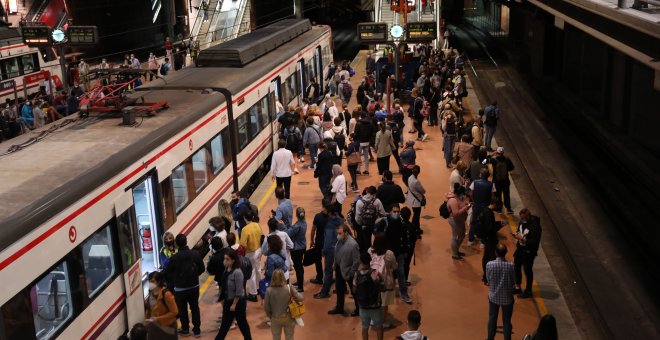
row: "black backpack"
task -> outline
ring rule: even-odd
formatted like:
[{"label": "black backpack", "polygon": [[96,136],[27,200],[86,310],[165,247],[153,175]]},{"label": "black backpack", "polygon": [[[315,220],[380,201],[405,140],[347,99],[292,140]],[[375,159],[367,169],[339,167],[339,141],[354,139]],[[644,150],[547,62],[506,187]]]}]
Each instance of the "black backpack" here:
[{"label": "black backpack", "polygon": [[286,145],[286,149],[293,151],[297,151],[299,146],[300,140],[298,133],[296,133],[296,129],[297,128],[293,127],[290,129],[285,129],[284,136],[285,134]]},{"label": "black backpack", "polygon": [[342,130],[340,133],[335,135],[334,140],[337,144],[337,146],[341,149],[339,150],[344,150],[346,146],[346,137]]},{"label": "black backpack", "polygon": [[508,180],[508,170],[507,163],[505,158],[500,158],[502,159],[497,159],[497,161],[495,165],[495,178],[494,178],[496,182],[504,182]]},{"label": "black backpack", "polygon": [[372,200],[368,202],[362,199],[363,204],[360,211],[361,221],[362,226],[371,226],[375,225],[376,220],[378,217],[378,212],[375,206],[375,198],[372,198]]},{"label": "black backpack", "polygon": [[242,271],[244,278],[245,283],[248,280],[252,277],[253,269],[252,265],[250,261],[250,260],[243,256],[239,256],[240,264],[240,270]]},{"label": "black backpack", "polygon": [[338,144],[334,139],[326,138],[323,141],[326,146],[326,150],[330,151],[333,156],[338,156],[337,153],[337,148]]},{"label": "black backpack", "polygon": [[371,278],[373,269],[364,274],[363,275],[360,271],[356,272],[356,277],[355,296],[360,307],[369,309],[380,308],[381,304],[381,297],[380,295],[381,289],[380,285],[375,282],[372,277]]},{"label": "black backpack", "polygon": [[440,216],[444,218],[444,219],[448,219],[450,217],[451,213],[448,207],[448,201],[444,201],[440,207],[439,210]]}]

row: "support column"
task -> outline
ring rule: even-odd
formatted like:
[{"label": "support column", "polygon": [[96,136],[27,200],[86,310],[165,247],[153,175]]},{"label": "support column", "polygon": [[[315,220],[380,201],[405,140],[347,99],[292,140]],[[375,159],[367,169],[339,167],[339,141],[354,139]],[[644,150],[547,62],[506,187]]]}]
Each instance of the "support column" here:
[{"label": "support column", "polygon": [[61,72],[62,76],[62,80],[63,86],[65,90],[68,90],[69,85],[68,80],[69,75],[66,68],[66,63],[65,50],[63,45],[59,45],[58,47],[58,51],[60,62]]},{"label": "support column", "polygon": [[174,33],[174,26],[176,23],[176,15],[173,0],[162,0],[162,4],[166,21],[167,29],[167,35],[173,42],[176,41],[176,37]]},{"label": "support column", "polygon": [[303,19],[303,0],[294,0],[294,12],[297,20],[298,19]]}]

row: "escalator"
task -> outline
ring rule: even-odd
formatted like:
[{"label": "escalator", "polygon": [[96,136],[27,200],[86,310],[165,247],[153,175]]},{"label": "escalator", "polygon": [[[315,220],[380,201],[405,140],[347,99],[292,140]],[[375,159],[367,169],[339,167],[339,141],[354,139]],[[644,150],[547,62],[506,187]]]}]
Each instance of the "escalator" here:
[{"label": "escalator", "polygon": [[68,12],[65,0],[36,0],[33,4],[25,18],[28,23],[42,23],[49,27],[53,28],[62,26],[68,18]]}]

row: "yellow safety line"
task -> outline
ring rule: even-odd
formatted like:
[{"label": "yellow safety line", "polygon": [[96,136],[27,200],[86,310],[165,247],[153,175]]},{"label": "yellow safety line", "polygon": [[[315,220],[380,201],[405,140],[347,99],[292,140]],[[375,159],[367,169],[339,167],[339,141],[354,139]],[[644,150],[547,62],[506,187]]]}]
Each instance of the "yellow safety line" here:
[{"label": "yellow safety line", "polygon": [[[539,289],[537,284],[535,279],[532,284],[533,298],[540,318],[549,313],[544,303],[544,299],[541,297]],[[507,214],[507,217],[511,231],[514,233],[517,231],[517,226],[515,221],[512,215]]]},{"label": "yellow safety line", "polygon": [[[274,191],[276,187],[276,183],[274,181],[267,191],[263,198],[260,201],[258,205],[258,209],[261,210]],[[206,280],[202,285],[200,289],[199,300],[201,300],[202,296],[203,296],[210,285],[213,279],[213,276],[209,275]]]}]

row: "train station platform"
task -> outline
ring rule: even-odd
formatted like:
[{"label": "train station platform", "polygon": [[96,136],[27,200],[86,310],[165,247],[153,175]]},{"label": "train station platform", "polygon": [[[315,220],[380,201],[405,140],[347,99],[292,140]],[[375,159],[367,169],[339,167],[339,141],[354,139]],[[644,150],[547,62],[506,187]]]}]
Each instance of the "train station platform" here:
[{"label": "train station platform", "polygon": [[[421,167],[420,180],[427,191],[428,205],[422,210],[421,227],[424,231],[423,238],[416,243],[416,265],[411,266],[409,293],[414,302],[410,306],[397,298],[389,310],[396,320],[392,327],[385,330],[385,339],[391,339],[406,331],[406,314],[413,309],[420,310],[422,317],[421,333],[432,339],[485,339],[488,319],[488,287],[481,282],[482,270],[481,264],[482,252],[478,245],[467,246],[465,240],[461,249],[466,255],[462,261],[452,259],[449,247],[452,232],[448,223],[437,211],[449,189],[449,177],[451,170],[446,168],[442,156],[442,137],[439,127],[423,126],[429,137],[425,142],[416,142],[417,162]],[[544,253],[541,248],[534,267],[536,281],[533,299],[515,299],[513,315],[513,338],[519,339],[535,330],[542,315],[552,313],[557,319],[560,339],[580,339],[579,335]],[[306,313],[303,317],[305,327],[296,327],[295,339],[361,339],[359,318],[326,314],[335,307],[336,297],[333,293],[329,299],[314,299],[313,295],[320,291],[321,286],[310,283],[309,279],[315,276],[314,266],[305,267],[304,301],[306,305]],[[300,173],[293,176],[291,184],[291,199],[294,209],[300,206],[306,209],[309,245],[312,216],[321,211],[321,194],[307,155],[303,164],[299,164]],[[200,297],[202,339],[213,339],[217,333],[222,306],[216,302],[218,290],[212,277],[202,277]],[[276,208],[277,201],[273,195],[275,184],[268,175],[249,200],[259,207],[261,221],[267,221],[271,210]],[[271,334],[261,299],[257,302],[248,302],[248,320],[254,339],[271,339]],[[357,73],[350,81],[356,89],[364,72],[366,51],[361,51],[351,65]],[[371,185],[377,186],[381,179],[373,163],[370,175],[358,175],[357,181],[361,189]],[[515,245],[508,228],[501,228],[500,239],[510,249],[506,259],[512,260]],[[470,96],[465,102],[470,112],[476,112],[480,105],[469,82]],[[513,182],[511,187],[512,207],[517,212],[524,206]],[[497,219],[503,221],[512,231],[516,227],[517,215],[496,214]],[[405,189],[393,158],[389,168],[395,173],[393,181]],[[417,137],[407,132],[412,123],[407,119],[403,137],[406,141]],[[229,332],[227,339],[242,339],[240,331],[236,327]],[[347,211],[356,194],[349,192],[342,211]],[[352,299],[347,297],[346,312],[352,311],[354,306]],[[266,222],[261,222],[262,231],[267,234]],[[351,111],[355,104],[354,97],[348,107]],[[370,330],[370,337],[375,339],[375,332]],[[292,282],[297,280],[292,270]],[[346,161],[343,166],[347,179]]]}]

